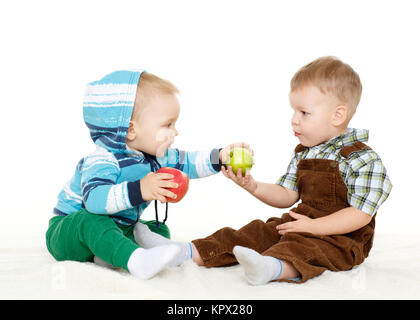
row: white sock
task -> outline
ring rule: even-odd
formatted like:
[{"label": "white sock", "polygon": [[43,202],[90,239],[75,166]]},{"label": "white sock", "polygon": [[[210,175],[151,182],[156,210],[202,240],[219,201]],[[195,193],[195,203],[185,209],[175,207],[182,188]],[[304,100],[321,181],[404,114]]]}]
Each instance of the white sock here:
[{"label": "white sock", "polygon": [[127,266],[130,273],[134,276],[141,279],[150,279],[159,272],[166,266],[168,265],[170,261],[176,257],[180,250],[178,246],[172,245],[164,245],[149,249],[145,249],[139,248],[134,251],[131,255],[128,261]]},{"label": "white sock", "polygon": [[147,225],[141,223],[137,223],[133,231],[136,242],[143,248],[147,249],[155,247],[169,244],[179,246],[180,250],[179,254],[168,264],[172,267],[180,265],[187,260],[192,258],[192,244],[189,242],[179,242],[170,240],[150,230]]},{"label": "white sock", "polygon": [[245,276],[248,282],[253,285],[262,285],[274,280],[278,279],[281,275],[282,271],[282,264],[280,260],[270,256],[263,256],[257,252],[251,249],[245,247],[239,246],[234,246],[233,252],[240,265],[244,267],[245,271]]}]

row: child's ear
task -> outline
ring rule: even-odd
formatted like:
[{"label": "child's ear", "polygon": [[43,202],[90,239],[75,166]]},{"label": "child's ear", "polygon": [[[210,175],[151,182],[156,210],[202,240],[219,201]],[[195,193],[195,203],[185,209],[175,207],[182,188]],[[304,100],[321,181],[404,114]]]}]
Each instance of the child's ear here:
[{"label": "child's ear", "polygon": [[339,126],[343,124],[347,119],[347,112],[348,114],[347,107],[344,105],[340,105],[335,108],[335,112],[334,112],[332,121],[335,126]]},{"label": "child's ear", "polygon": [[134,140],[136,136],[136,134],[133,123],[134,122],[130,121],[129,126],[127,133],[126,139],[130,141]]}]

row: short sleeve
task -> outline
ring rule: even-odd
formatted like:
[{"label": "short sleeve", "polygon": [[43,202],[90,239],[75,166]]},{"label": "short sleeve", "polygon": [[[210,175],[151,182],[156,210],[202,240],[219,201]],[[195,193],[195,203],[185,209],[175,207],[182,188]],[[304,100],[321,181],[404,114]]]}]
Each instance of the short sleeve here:
[{"label": "short sleeve", "polygon": [[297,162],[298,164],[297,154],[294,154],[287,168],[287,169],[286,173],[277,180],[276,184],[277,184],[291,190],[296,191],[298,190],[297,181]]},{"label": "short sleeve", "polygon": [[350,205],[372,216],[376,213],[378,209],[388,197],[392,188],[392,184],[387,174],[387,172],[380,158],[372,151],[363,153],[352,161],[352,167],[346,179],[346,183],[348,190],[348,201]]}]

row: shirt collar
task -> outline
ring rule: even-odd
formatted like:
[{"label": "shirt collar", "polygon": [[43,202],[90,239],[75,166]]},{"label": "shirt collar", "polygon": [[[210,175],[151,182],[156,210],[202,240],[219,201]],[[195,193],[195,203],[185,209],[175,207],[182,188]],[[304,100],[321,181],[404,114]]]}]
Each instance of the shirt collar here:
[{"label": "shirt collar", "polygon": [[353,145],[357,141],[363,142],[367,142],[369,137],[369,130],[365,129],[348,128],[346,133],[338,135],[334,137],[328,141],[322,144],[312,147],[321,151],[322,150],[333,148],[337,150],[345,146]]},{"label": "shirt collar", "polygon": [[342,142],[343,142],[343,146],[347,146],[352,145],[356,142],[358,141],[363,142],[363,143],[368,141],[369,137],[369,130],[365,129],[362,129],[348,128],[347,133],[343,135]]}]

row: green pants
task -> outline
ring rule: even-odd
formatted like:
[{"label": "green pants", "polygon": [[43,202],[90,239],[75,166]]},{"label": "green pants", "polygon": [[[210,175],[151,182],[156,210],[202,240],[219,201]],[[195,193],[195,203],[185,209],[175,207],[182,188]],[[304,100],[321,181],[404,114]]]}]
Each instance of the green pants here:
[{"label": "green pants", "polygon": [[[49,251],[54,258],[58,261],[70,260],[84,262],[89,261],[93,261],[93,257],[97,256],[106,262],[114,266],[127,270],[127,262],[133,251],[140,247],[135,241],[133,231],[135,225],[127,226],[115,223],[113,219],[106,215],[99,215],[90,213],[85,210],[80,211],[66,216],[56,216],[50,219],[48,229],[46,233],[46,244]],[[168,238],[170,237],[169,230],[166,225],[162,225],[157,229],[155,225],[155,221],[139,221],[147,225],[150,229]]]}]

